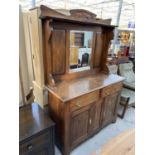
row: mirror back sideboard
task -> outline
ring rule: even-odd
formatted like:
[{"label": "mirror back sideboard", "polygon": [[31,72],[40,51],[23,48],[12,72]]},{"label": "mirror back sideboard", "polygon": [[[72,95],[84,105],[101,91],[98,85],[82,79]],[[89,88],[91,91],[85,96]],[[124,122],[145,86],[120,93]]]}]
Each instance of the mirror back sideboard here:
[{"label": "mirror back sideboard", "polygon": [[[36,15],[31,16],[31,24],[34,25],[38,20],[37,29],[33,29],[33,35],[39,34],[40,35],[38,43],[33,43],[34,51],[34,63],[41,65],[42,70],[40,70],[40,66],[36,67],[36,73],[39,73],[44,81],[35,92],[37,98],[41,93],[44,99],[46,95],[46,100],[50,110],[50,114],[52,118],[56,123],[56,143],[63,155],[69,155],[74,148],[109,124],[116,121],[117,115],[117,106],[119,102],[120,94],[122,87],[123,78],[117,75],[109,75],[107,66],[106,65],[109,44],[113,37],[113,33],[115,26],[110,25],[110,20],[97,19],[95,14],[85,10],[54,10],[42,5],[38,8],[30,10]],[[91,34],[91,37],[85,36],[86,32],[93,32],[86,35]],[[71,32],[75,32],[77,36],[75,38],[75,34],[71,36]],[[40,50],[38,47],[39,43]]]}]

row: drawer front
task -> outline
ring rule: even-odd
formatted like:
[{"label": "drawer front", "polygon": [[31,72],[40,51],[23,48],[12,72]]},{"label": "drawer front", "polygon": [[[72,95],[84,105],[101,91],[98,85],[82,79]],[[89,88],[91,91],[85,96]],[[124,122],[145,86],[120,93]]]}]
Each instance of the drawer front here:
[{"label": "drawer front", "polygon": [[92,92],[88,94],[86,94],[82,96],[77,98],[70,101],[70,110],[71,112],[79,109],[92,103],[98,100],[99,98],[99,89],[98,91]]},{"label": "drawer front", "polygon": [[28,152],[32,151],[36,148],[42,145],[50,143],[50,139],[51,135],[50,136],[50,131],[46,131],[45,133],[38,135],[35,136],[37,137],[34,137],[28,141],[20,145],[20,154],[22,155]]},{"label": "drawer front", "polygon": [[112,93],[114,93],[121,90],[122,88],[122,82],[116,84],[114,84],[106,87],[101,90],[101,96],[104,97],[110,95]]}]

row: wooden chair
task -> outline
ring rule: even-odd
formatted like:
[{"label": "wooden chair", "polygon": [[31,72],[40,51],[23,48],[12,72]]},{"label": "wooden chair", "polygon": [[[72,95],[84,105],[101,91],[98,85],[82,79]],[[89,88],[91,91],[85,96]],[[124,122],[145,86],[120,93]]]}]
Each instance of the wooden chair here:
[{"label": "wooden chair", "polygon": [[[121,92],[120,105],[123,106],[123,110],[119,113],[118,111],[118,115],[120,118],[124,118],[124,116],[128,107],[135,106],[135,93],[134,89],[132,89],[124,87]],[[108,67],[110,75],[111,74],[117,74],[118,70],[118,66],[116,65],[109,65]]]},{"label": "wooden chair", "polygon": [[112,74],[117,74],[118,70],[118,66],[116,65],[108,65],[109,73]]},{"label": "wooden chair", "polygon": [[89,54],[88,53],[84,53],[82,56],[82,59],[81,66],[87,66],[89,63]]},{"label": "wooden chair", "polygon": [[127,108],[133,106],[131,107],[135,107],[135,91],[131,90],[132,89],[123,88],[121,93],[120,104],[122,107],[123,105],[123,110],[120,112],[118,112],[118,116],[121,118],[124,118],[124,116],[126,112]]}]

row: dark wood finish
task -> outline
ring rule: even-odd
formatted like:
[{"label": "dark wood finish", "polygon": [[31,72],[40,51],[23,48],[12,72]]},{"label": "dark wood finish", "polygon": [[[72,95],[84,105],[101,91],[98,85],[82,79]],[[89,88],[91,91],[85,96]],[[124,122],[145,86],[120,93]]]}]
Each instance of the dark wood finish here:
[{"label": "dark wood finish", "polygon": [[101,95],[103,97],[105,97],[120,90],[121,90],[122,86],[122,83],[120,82],[117,83],[112,85],[113,86],[108,86],[103,89],[102,88]]},{"label": "dark wood finish", "polygon": [[111,93],[111,94],[103,98],[102,108],[101,117],[101,124],[103,127],[110,123],[111,122],[115,122],[116,120],[117,108],[119,101],[120,96],[120,92],[114,92],[116,93]]},{"label": "dark wood finish", "polygon": [[86,10],[80,9],[72,9],[74,10],[70,10],[71,16],[75,17],[76,18],[81,18],[92,19],[96,19],[96,14],[93,13]]},{"label": "dark wood finish", "polygon": [[92,76],[97,74],[100,73],[100,69],[98,68],[94,68],[96,69],[92,69],[78,72],[70,73],[69,72],[65,74],[60,76],[61,75],[56,75],[54,76],[55,82],[59,82],[58,83],[61,81],[66,81],[75,80],[73,79],[77,80],[75,79],[86,77],[92,75]]},{"label": "dark wood finish", "polygon": [[70,129],[71,132],[70,137],[70,147],[73,148],[76,146],[87,137],[88,131],[89,124],[88,126],[89,120],[89,106],[88,106],[84,108],[82,108],[82,110],[74,112],[72,118],[71,116]]},{"label": "dark wood finish", "polygon": [[[77,11],[79,10],[74,10],[70,11],[71,16],[67,16],[48,8],[44,6],[41,6],[41,14],[43,26],[43,31],[44,45],[45,57],[44,61],[45,65],[45,79],[49,80],[46,80],[46,84],[52,86],[58,81],[63,80],[70,80],[85,77],[88,75],[92,75],[100,72],[101,71],[106,74],[108,74],[108,70],[106,64],[108,51],[109,43],[113,36],[113,34],[114,26],[113,26],[106,24],[98,24],[99,20],[95,18],[94,14],[91,13],[87,11],[81,10],[82,12]],[[71,30],[86,31],[92,31],[93,33],[92,46],[92,54],[90,64],[90,70],[78,72],[74,72],[70,73],[68,68],[70,65],[69,66],[70,46],[70,41],[69,34]],[[81,46],[80,40],[78,38],[78,43]],[[87,22],[85,21],[89,20],[89,26]],[[72,20],[73,16],[74,18],[73,22]],[[95,22],[97,24],[94,24],[94,20]],[[52,64],[52,66],[48,65]],[[51,81],[50,79],[51,76]]]},{"label": "dark wood finish", "polygon": [[92,25],[86,25],[88,26],[79,23],[77,24],[73,22],[74,23],[69,23],[65,21],[61,22],[63,21],[54,20],[54,22],[52,24],[53,28],[56,29],[63,29],[61,28],[68,30],[76,30],[80,31],[78,30],[85,31],[89,31],[98,32],[102,32],[102,27],[95,25],[96,26]]},{"label": "dark wood finish", "polygon": [[90,109],[89,120],[89,127],[88,134],[91,135],[95,133],[100,127],[100,117],[99,117],[101,110],[101,100],[99,100],[95,103],[93,103]]},{"label": "dark wood finish", "polygon": [[65,47],[66,43],[65,40],[66,42],[65,34],[65,30],[53,30],[52,33],[51,46],[52,52],[51,50],[52,54],[52,60],[51,58],[52,66],[52,73],[53,75],[57,74],[61,74],[65,73],[65,64],[66,58]]},{"label": "dark wood finish", "polygon": [[102,48],[103,44],[102,39],[102,33],[101,32],[97,32],[96,35],[96,37],[95,44],[96,42],[95,47],[94,62],[94,67],[100,67],[101,63]]},{"label": "dark wood finish", "polygon": [[[80,9],[79,12],[80,13],[76,13],[75,16],[71,12],[73,12],[73,10],[72,10],[69,12],[73,15],[69,16],[67,16],[63,14],[58,12],[59,11],[54,10],[43,5],[42,4],[40,8],[41,10],[41,14],[40,18],[43,19],[49,19],[53,18],[64,22],[64,21],[76,23],[81,23],[89,25],[91,24],[94,25],[98,25],[108,27],[114,28],[116,26],[110,25],[110,19],[104,19],[106,20],[95,18],[93,17],[94,18],[89,18],[88,16],[92,17],[93,14],[92,12],[90,16],[90,14],[89,11],[85,10],[84,10],[82,14]],[[77,14],[81,14],[80,15],[78,18],[77,15]]]},{"label": "dark wood finish", "polygon": [[93,102],[97,101],[99,98],[99,91],[94,91],[96,92],[92,92],[83,96],[77,98],[70,101],[70,110],[71,112],[79,109],[83,107],[92,103]]},{"label": "dark wood finish", "polygon": [[[85,10],[72,10],[68,11],[68,16],[45,6],[40,6],[41,14],[41,19],[43,27],[43,38],[44,50],[43,48],[44,56],[45,84],[48,91],[48,99],[51,118],[56,122],[56,144],[60,149],[63,155],[67,155],[77,146],[103,128],[104,126],[116,121],[117,116],[116,112],[120,94],[122,87],[123,78],[117,75],[108,75],[107,61],[108,49],[110,40],[113,38],[113,31],[115,26],[110,25],[110,20],[97,19],[95,14]],[[93,31],[91,60],[90,65],[90,70],[88,70],[77,72],[69,72],[70,62],[70,30],[85,31]],[[82,37],[76,39],[78,45],[82,46],[80,40]]]},{"label": "dark wood finish", "polygon": [[[122,108],[123,108],[121,113],[117,112],[119,113],[117,114],[119,118],[120,117],[122,120],[124,118],[127,108],[131,107],[135,108],[135,104],[134,101],[131,105],[131,102],[129,105],[130,97],[129,95],[128,97],[121,94],[120,100],[119,104],[120,102],[120,106],[122,106]],[[124,85],[123,86],[124,88]]]},{"label": "dark wood finish", "polygon": [[107,64],[107,60],[108,50],[110,44],[110,40],[112,40],[113,36],[113,29],[106,29],[108,30],[104,29],[103,30],[102,40],[103,42],[103,46],[102,51],[103,49],[102,54],[101,69],[101,71],[102,69],[104,73],[107,74],[109,73],[108,68],[106,62]]},{"label": "dark wood finish", "polygon": [[51,38],[51,33],[50,24],[52,21],[53,20],[50,20],[46,21],[42,23],[43,25],[43,42],[44,50],[49,52],[43,52],[44,67],[44,71],[45,83],[47,83],[52,86],[55,85],[55,82],[52,75],[52,71],[51,58],[51,47],[49,43]]},{"label": "dark wood finish", "polygon": [[[85,27],[84,25],[77,25],[73,23],[63,23],[59,21],[56,21],[52,23],[52,28],[54,29],[58,29],[62,30],[62,29],[66,31],[66,46],[67,46],[66,51],[63,52],[68,54],[66,54],[66,70],[65,74],[60,74],[62,75],[57,74],[53,75],[54,79],[56,82],[60,80],[69,80],[87,76],[89,74],[95,74],[101,70],[99,66],[95,68],[93,67],[94,65],[94,60],[93,58],[95,46],[95,40],[96,32],[99,33],[103,32],[102,31],[102,28],[98,26],[89,26]],[[69,58],[70,54],[69,52],[70,48],[69,47],[70,43],[69,36],[68,38],[70,30],[72,30],[91,31],[93,32],[93,42],[91,62],[90,63],[91,69],[87,71],[82,71],[80,72],[70,73],[68,69],[69,63]],[[96,59],[100,56],[100,55],[96,57]],[[61,63],[61,61],[56,62],[59,63]],[[58,44],[60,45],[59,41]],[[55,61],[57,60],[56,58]],[[97,59],[96,61],[97,64]],[[48,51],[47,52],[48,54]],[[101,57],[100,58],[101,60]]]},{"label": "dark wood finish", "polygon": [[119,76],[115,75],[111,75],[107,76],[103,74],[99,74],[95,76],[89,76],[85,78],[69,81],[65,81],[58,83],[56,83],[55,87],[51,88],[47,88],[49,91],[49,104],[51,112],[51,116],[56,123],[56,143],[64,155],[68,155],[71,150],[77,146],[82,142],[93,135],[97,132],[103,127],[111,123],[116,121],[117,115],[117,106],[119,101],[120,91],[122,88],[122,82],[123,78]]},{"label": "dark wood finish", "polygon": [[[112,74],[108,76],[103,74],[97,74],[93,76],[88,76],[84,78],[74,80],[70,81],[63,81],[56,83],[55,87],[50,88],[52,89],[47,88],[49,91],[50,92],[60,99],[62,102],[66,102],[70,100],[74,99],[77,97],[84,95],[88,93],[93,92],[99,89],[101,89],[101,94],[104,94],[102,93],[105,90],[106,93],[109,88],[111,92],[108,93],[111,93],[116,89],[120,90],[122,87],[122,80],[124,80],[124,78],[117,75],[114,75]],[[102,90],[101,88],[105,88]]]},{"label": "dark wood finish", "polygon": [[[128,105],[130,97],[124,98],[125,97],[121,97],[121,102],[119,103],[123,106],[123,110],[121,114],[118,113],[117,115],[122,119],[123,119],[125,114],[128,107]],[[122,103],[123,101],[123,105]]]},{"label": "dark wood finish", "polygon": [[32,105],[27,105],[21,108],[20,107],[19,116],[19,131],[20,129],[19,136],[19,149],[20,155],[25,155],[23,154],[31,155],[29,154],[38,155],[54,155],[54,128],[55,124],[54,123],[49,117],[45,115],[43,111],[39,106],[37,103],[32,103]]}]

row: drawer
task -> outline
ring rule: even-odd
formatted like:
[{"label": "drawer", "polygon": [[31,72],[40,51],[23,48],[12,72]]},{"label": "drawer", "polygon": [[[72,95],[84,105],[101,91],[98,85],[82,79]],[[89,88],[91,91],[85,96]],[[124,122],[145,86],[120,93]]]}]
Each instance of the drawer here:
[{"label": "drawer", "polygon": [[34,151],[32,150],[34,149],[41,146],[42,145],[50,143],[50,138],[51,134],[50,136],[50,131],[46,131],[45,133],[38,135],[34,136],[33,138],[28,141],[24,143],[19,146],[20,148],[20,155],[22,155],[30,151]]},{"label": "drawer", "polygon": [[104,97],[110,95],[112,93],[114,93],[121,90],[122,88],[122,82],[120,83],[114,84],[106,87],[101,90],[101,96]]},{"label": "drawer", "polygon": [[92,103],[98,100],[99,98],[99,89],[98,91],[92,92],[88,94],[86,94],[70,101],[70,110],[71,112],[79,109]]}]

